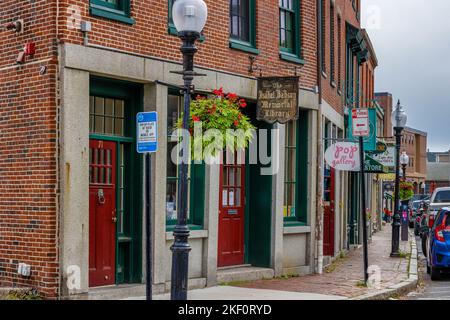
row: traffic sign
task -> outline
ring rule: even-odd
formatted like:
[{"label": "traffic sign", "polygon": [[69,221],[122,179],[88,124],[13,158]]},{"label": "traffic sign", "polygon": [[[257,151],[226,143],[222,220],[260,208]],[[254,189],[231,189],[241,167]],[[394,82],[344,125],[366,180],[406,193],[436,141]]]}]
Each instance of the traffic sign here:
[{"label": "traffic sign", "polygon": [[142,112],[137,114],[136,118],[137,120],[137,153],[152,153],[157,151],[158,147],[157,123],[158,117],[157,112]]},{"label": "traffic sign", "polygon": [[356,109],[352,109],[352,132],[353,136],[357,137],[362,136],[367,136],[370,134],[369,119],[369,114],[368,109],[362,109],[358,108]]}]

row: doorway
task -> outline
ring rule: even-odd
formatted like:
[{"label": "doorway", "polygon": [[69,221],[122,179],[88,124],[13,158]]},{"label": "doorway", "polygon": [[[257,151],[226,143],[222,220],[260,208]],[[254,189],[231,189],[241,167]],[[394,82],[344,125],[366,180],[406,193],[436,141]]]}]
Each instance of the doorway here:
[{"label": "doorway", "polygon": [[323,252],[324,256],[334,256],[335,243],[335,169],[327,166],[325,170],[324,177],[324,211],[323,228],[324,232],[323,239]]},{"label": "doorway", "polygon": [[[221,267],[244,264],[245,228],[245,152],[236,152],[232,154],[227,158],[227,153],[224,152],[220,173],[219,204],[219,228],[218,251],[218,266]],[[231,157],[231,161],[227,160]]]},{"label": "doorway", "polygon": [[89,235],[89,287],[128,283],[142,283],[142,160],[136,152],[136,136],[135,123],[136,113],[142,109],[142,86],[122,81],[95,77],[90,78],[90,120],[89,189],[89,212],[90,216]]}]

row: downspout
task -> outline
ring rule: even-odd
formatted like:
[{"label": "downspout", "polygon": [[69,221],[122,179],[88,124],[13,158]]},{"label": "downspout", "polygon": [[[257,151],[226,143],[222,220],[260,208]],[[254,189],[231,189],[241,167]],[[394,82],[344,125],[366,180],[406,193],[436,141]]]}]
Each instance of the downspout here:
[{"label": "downspout", "polygon": [[316,4],[317,6],[317,33],[318,37],[317,46],[317,74],[318,96],[317,127],[317,159],[316,208],[316,226],[315,230],[316,250],[316,261],[315,265],[316,269],[315,272],[322,275],[323,267],[323,166],[322,168],[323,160],[323,148],[322,125],[322,42],[321,44],[322,36],[322,0],[317,0]]}]

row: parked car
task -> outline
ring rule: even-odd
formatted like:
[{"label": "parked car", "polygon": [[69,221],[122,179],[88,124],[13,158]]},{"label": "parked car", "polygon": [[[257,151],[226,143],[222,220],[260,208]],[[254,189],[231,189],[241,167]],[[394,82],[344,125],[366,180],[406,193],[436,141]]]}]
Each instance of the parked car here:
[{"label": "parked car", "polygon": [[430,234],[430,230],[434,224],[435,219],[437,214],[442,208],[446,207],[450,207],[450,187],[444,187],[440,188],[436,188],[430,198],[430,202],[427,209],[426,213],[426,217],[425,222],[422,218],[422,222],[423,228],[421,237],[422,239],[422,247],[424,255],[427,255],[426,244],[428,240],[428,235]]},{"label": "parked car", "polygon": [[427,256],[427,273],[431,274],[431,280],[440,280],[441,271],[450,268],[450,208],[444,208],[439,211],[433,224],[428,233],[427,248],[426,246]]},{"label": "parked car", "polygon": [[430,195],[428,194],[416,194],[410,199],[411,203],[415,201],[422,200],[428,200],[430,199]]},{"label": "parked car", "polygon": [[426,201],[420,201],[420,203],[417,211],[414,218],[414,232],[415,236],[421,236],[423,230],[426,225],[426,213],[428,206],[429,202],[425,200]]},{"label": "parked car", "polygon": [[415,221],[419,208],[423,201],[421,200],[415,200],[417,201],[413,201],[410,206],[409,223],[409,227],[411,228],[415,228]]}]

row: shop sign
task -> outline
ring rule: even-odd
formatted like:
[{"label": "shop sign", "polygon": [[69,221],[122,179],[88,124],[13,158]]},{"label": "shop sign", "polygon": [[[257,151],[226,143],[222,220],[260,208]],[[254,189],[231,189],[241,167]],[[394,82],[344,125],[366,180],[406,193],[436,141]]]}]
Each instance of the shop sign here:
[{"label": "shop sign", "polygon": [[358,143],[348,142],[337,142],[328,148],[325,153],[325,160],[328,165],[337,170],[344,171],[360,171],[360,157],[359,155],[360,151]]},{"label": "shop sign", "polygon": [[365,156],[365,160],[364,162],[365,168],[365,172],[370,173],[386,173],[388,170],[389,169],[379,162],[374,159],[369,155],[366,152]]},{"label": "shop sign", "polygon": [[299,115],[299,77],[265,77],[261,78],[258,78],[257,99],[257,119],[271,123],[277,122],[281,123],[285,123],[292,120],[297,120]]},{"label": "shop sign", "polygon": [[395,146],[393,145],[387,145],[386,150],[382,153],[378,153],[372,154],[374,153],[368,153],[370,157],[381,164],[385,167],[387,168],[386,174],[387,173],[393,173],[395,168]]},{"label": "shop sign", "polygon": [[137,122],[136,135],[137,133],[137,145],[136,145],[138,153],[152,153],[156,152],[158,148],[157,125],[157,112],[142,112],[137,114],[136,118]]}]

